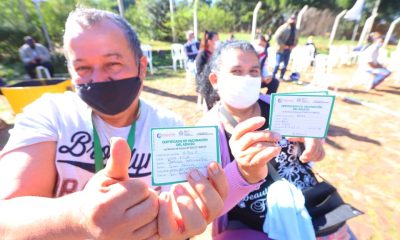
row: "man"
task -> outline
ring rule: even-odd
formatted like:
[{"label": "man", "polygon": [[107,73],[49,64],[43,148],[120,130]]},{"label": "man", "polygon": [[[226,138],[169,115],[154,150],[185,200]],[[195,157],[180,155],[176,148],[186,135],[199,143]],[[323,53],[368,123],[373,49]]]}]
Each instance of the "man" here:
[{"label": "man", "polygon": [[386,79],[391,73],[388,69],[385,68],[382,64],[378,62],[379,56],[379,51],[382,46],[383,40],[384,40],[381,34],[377,32],[370,33],[369,41],[373,43],[366,48],[366,49],[361,52],[359,57],[360,65],[363,71],[366,71],[374,76],[370,89],[374,89]]},{"label": "man", "polygon": [[155,107],[146,101],[139,98],[146,72],[146,59],[142,54],[137,34],[126,21],[118,15],[109,12],[92,9],[78,9],[70,14],[66,22],[64,38],[64,48],[70,74],[77,93],[51,94],[46,95],[26,108],[17,118],[8,143],[0,154],[0,237],[11,239],[184,239],[204,231],[206,225],[216,218],[221,211],[229,188],[224,171],[215,162],[208,165],[208,179],[194,169],[188,175],[188,183],[175,185],[168,189],[151,187],[150,132],[151,127],[169,127],[181,125],[181,121],[169,112]]},{"label": "man", "polygon": [[280,64],[283,62],[283,66],[280,73],[280,80],[283,80],[287,67],[290,58],[291,50],[297,45],[298,41],[298,33],[296,27],[296,16],[292,15],[287,21],[287,22],[280,26],[277,30],[275,34],[275,40],[278,45],[278,50],[276,56],[276,64],[274,68],[272,75],[274,79],[279,69]]},{"label": "man", "polygon": [[25,43],[20,47],[19,52],[20,57],[24,65],[26,71],[32,80],[37,77],[35,71],[36,67],[42,66],[48,69],[51,77],[55,76],[54,75],[53,67],[50,61],[50,56],[49,52],[46,47],[39,43],[36,43],[34,39],[30,36],[26,36],[24,39]]}]

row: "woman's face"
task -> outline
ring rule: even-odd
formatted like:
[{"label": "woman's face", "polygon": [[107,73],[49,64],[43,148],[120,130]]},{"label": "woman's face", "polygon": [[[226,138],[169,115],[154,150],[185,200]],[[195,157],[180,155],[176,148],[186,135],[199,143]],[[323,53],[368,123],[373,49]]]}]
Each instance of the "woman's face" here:
[{"label": "woman's face", "polygon": [[222,53],[221,59],[219,63],[220,67],[219,75],[230,76],[230,75],[239,76],[245,76],[247,75],[253,77],[260,77],[260,70],[259,63],[257,55],[253,52],[240,50],[241,49],[233,49]]},{"label": "woman's face", "polygon": [[257,55],[251,51],[245,51],[238,49],[232,49],[223,52],[219,62],[219,72],[210,74],[209,79],[213,86],[218,89],[218,93],[221,101],[231,108],[238,109],[245,109],[252,106],[257,101],[259,97],[261,84],[260,69]]},{"label": "woman's face", "polygon": [[218,46],[217,47],[217,42],[219,42],[219,37],[217,33],[216,35],[214,35],[212,39],[208,40],[208,45],[209,49],[208,50],[212,52],[214,52]]}]

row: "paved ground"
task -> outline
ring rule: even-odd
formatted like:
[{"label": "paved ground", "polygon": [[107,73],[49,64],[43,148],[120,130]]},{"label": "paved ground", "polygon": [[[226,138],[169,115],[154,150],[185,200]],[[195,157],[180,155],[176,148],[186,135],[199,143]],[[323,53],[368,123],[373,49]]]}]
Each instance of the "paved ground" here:
[{"label": "paved ground", "polygon": [[[366,214],[350,221],[350,225],[359,239],[400,239],[400,140],[400,84],[395,84],[394,79],[389,79],[376,89],[369,92],[364,92],[362,86],[356,86],[350,89],[346,86],[351,77],[353,69],[349,68],[336,69],[335,84],[339,89],[325,147],[327,153],[325,160],[315,166],[319,173],[336,186],[345,200],[362,210]],[[197,98],[192,84],[186,81],[182,72],[175,74],[161,72],[157,75],[147,78],[142,96],[180,114],[188,125],[195,124],[203,113],[195,107]],[[304,91],[304,85],[283,82],[279,91]],[[0,132],[0,144],[3,144],[7,137],[4,131]],[[6,120],[12,121],[11,117],[6,112],[1,116]],[[301,77],[306,83],[309,77],[306,73]],[[348,97],[346,101],[342,96]]]}]

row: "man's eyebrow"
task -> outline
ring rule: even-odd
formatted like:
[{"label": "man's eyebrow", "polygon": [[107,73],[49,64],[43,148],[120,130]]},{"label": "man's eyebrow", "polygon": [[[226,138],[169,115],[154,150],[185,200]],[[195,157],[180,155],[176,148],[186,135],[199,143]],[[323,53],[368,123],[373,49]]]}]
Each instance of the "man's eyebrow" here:
[{"label": "man's eyebrow", "polygon": [[82,59],[76,59],[72,62],[75,64],[76,63],[84,62],[84,60]]},{"label": "man's eyebrow", "polygon": [[[120,58],[122,58],[122,55],[119,53],[109,53],[102,56],[106,58],[111,57],[115,57],[119,59]],[[76,63],[80,63],[85,61],[84,59],[80,58],[76,59],[72,62],[75,64]]]},{"label": "man's eyebrow", "polygon": [[122,58],[122,55],[119,53],[107,53],[109,54],[105,54],[104,57],[113,57]]}]

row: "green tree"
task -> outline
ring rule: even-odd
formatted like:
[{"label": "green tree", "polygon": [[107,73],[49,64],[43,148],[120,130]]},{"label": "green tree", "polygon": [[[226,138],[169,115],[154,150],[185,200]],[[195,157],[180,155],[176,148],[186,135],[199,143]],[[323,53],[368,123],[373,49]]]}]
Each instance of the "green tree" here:
[{"label": "green tree", "polygon": [[171,30],[168,25],[169,19],[169,1],[161,0],[137,0],[136,4],[128,8],[125,13],[125,17],[137,30],[142,38],[147,38],[157,40],[171,40]]}]

